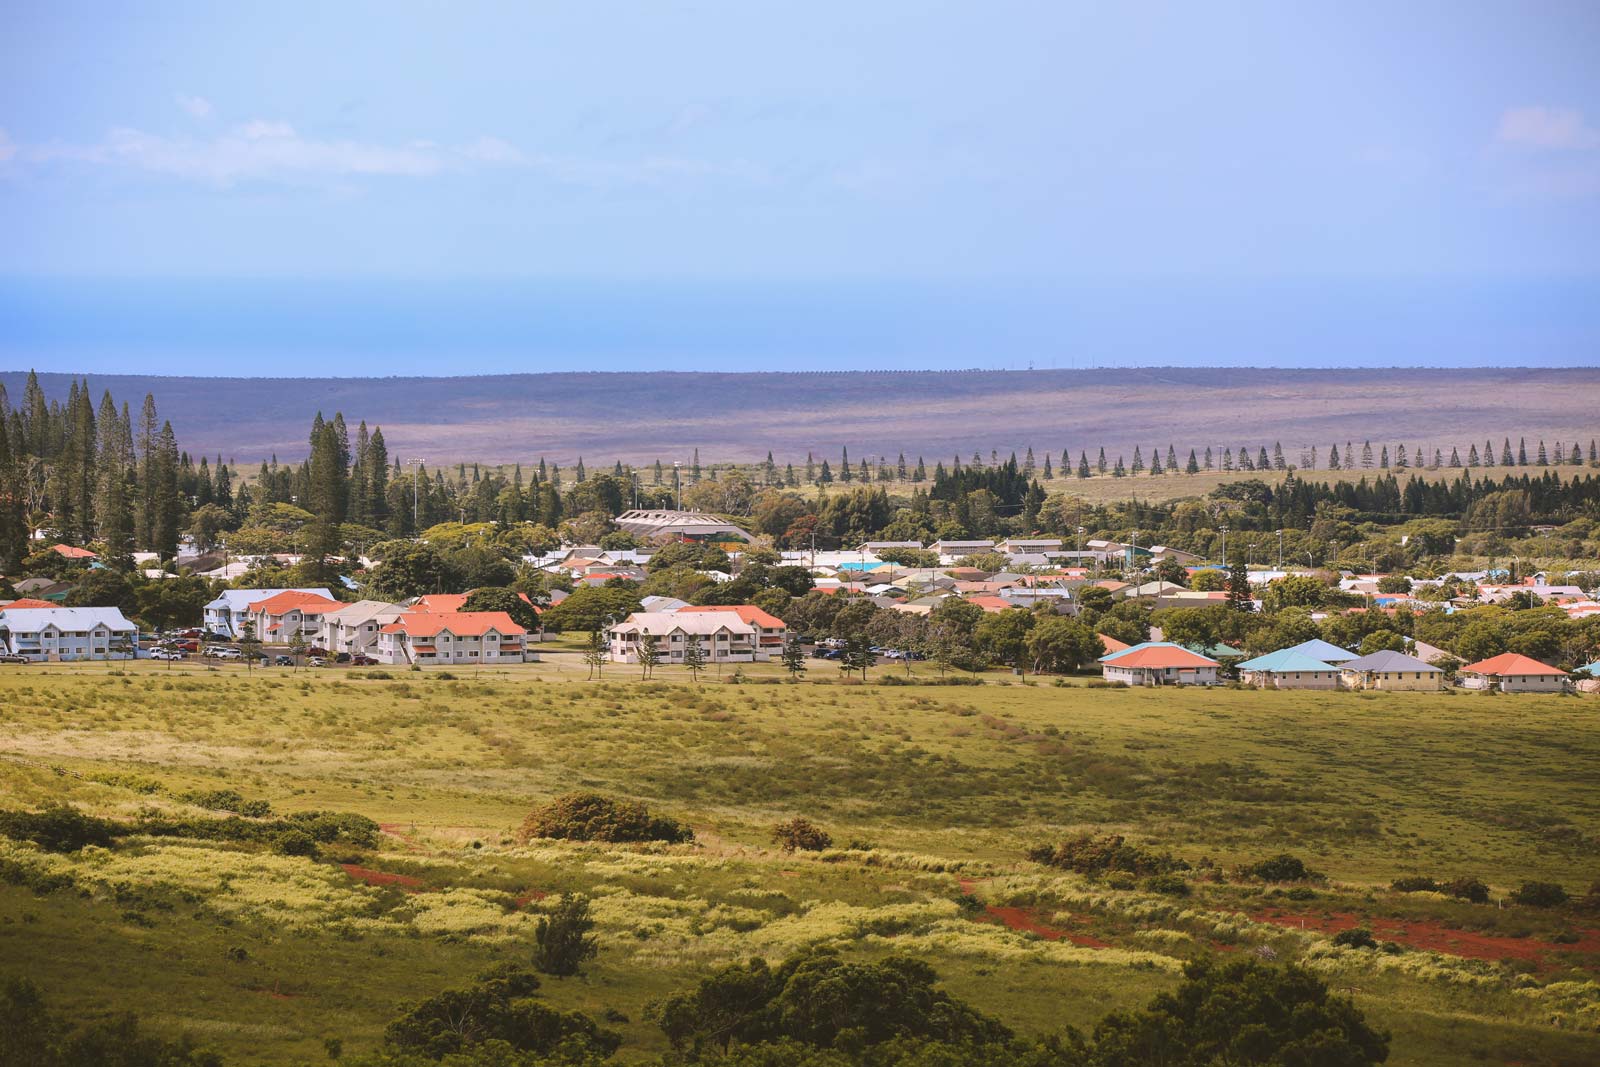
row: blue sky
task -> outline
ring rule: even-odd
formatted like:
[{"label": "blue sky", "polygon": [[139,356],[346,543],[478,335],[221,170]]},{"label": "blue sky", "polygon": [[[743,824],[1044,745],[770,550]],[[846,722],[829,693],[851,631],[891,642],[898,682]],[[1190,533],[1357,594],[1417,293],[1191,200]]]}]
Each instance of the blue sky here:
[{"label": "blue sky", "polygon": [[1600,354],[1600,6],[1590,3],[945,4],[861,3],[322,4],[10,3],[0,18],[0,365],[168,373],[428,373],[673,367],[1082,366],[1122,364],[1595,364]]}]

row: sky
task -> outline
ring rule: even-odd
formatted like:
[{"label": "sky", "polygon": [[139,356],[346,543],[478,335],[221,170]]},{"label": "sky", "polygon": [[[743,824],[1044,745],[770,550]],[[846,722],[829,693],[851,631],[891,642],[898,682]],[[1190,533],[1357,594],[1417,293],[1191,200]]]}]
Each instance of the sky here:
[{"label": "sky", "polygon": [[1590,2],[1117,3],[751,2],[117,4],[12,0],[0,15],[0,367],[159,374],[300,375],[462,374],[552,370],[789,369],[1163,365],[1596,365],[1600,356],[1600,5]]}]

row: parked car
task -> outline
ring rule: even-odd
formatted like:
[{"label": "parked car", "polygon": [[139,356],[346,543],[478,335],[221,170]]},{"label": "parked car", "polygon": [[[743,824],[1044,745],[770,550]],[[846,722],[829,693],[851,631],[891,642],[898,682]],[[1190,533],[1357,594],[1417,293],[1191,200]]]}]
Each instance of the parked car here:
[{"label": "parked car", "polygon": [[352,657],[349,653],[343,652],[339,652],[333,656],[333,661],[338,664],[350,663]]},{"label": "parked car", "polygon": [[309,666],[319,668],[327,666],[327,660],[321,656],[312,656],[308,662]]},{"label": "parked car", "polygon": [[273,663],[278,666],[294,666],[294,662],[293,658],[287,655],[278,655],[273,658]]},{"label": "parked car", "polygon": [[9,654],[0,655],[0,663],[11,664],[25,665],[31,662],[27,657],[21,655]]},{"label": "parked car", "polygon": [[243,658],[243,652],[236,648],[226,647],[219,650],[216,654],[218,658],[228,660],[239,660]]},{"label": "parked car", "polygon": [[376,666],[379,662],[371,657],[361,654],[356,654],[350,659],[353,666]]}]

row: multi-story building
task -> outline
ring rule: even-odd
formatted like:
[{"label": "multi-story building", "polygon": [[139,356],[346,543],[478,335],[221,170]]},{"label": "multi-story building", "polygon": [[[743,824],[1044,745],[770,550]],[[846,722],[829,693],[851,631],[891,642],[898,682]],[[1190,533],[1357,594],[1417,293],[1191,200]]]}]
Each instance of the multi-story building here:
[{"label": "multi-story building", "polygon": [[0,611],[0,649],[7,654],[24,656],[39,661],[95,660],[134,658],[138,628],[115,607],[50,608],[8,608]]},{"label": "multi-story building", "polygon": [[373,656],[381,662],[397,664],[497,664],[525,662],[538,657],[527,649],[527,633],[504,612],[407,612],[380,628]]}]

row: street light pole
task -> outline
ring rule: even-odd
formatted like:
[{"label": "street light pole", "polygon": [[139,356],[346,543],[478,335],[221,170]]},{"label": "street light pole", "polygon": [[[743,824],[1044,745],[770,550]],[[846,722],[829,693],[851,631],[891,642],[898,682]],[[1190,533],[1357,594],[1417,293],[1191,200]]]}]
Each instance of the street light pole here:
[{"label": "street light pole", "polygon": [[1280,528],[1277,532],[1278,544],[1278,569],[1281,573],[1283,569],[1283,537],[1284,531]]}]

